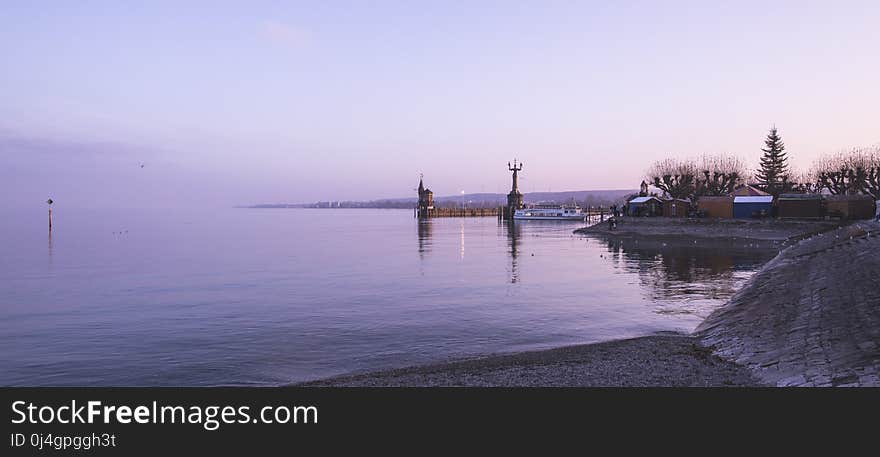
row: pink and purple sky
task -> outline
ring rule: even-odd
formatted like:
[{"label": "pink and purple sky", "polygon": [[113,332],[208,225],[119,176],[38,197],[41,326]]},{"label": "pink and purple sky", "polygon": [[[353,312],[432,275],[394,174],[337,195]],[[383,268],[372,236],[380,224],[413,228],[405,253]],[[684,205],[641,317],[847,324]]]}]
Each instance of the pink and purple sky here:
[{"label": "pink and purple sky", "polygon": [[650,162],[670,155],[735,154],[756,165],[765,134],[773,122],[779,127],[794,166],[805,169],[821,153],[880,143],[880,1],[684,2],[493,1],[147,2],[137,6],[117,1],[52,2],[12,0],[0,4],[0,188],[0,207],[29,207],[50,197],[74,207],[214,205],[410,197],[421,170],[437,195],[508,191],[507,161],[517,158],[525,162],[523,191],[636,188]]}]

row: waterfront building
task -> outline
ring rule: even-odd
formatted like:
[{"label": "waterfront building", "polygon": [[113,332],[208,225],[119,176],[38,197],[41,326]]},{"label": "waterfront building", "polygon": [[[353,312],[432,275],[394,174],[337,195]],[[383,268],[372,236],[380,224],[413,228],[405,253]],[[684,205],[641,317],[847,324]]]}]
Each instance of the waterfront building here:
[{"label": "waterfront building", "polygon": [[747,218],[768,217],[772,216],[773,208],[773,198],[770,194],[763,196],[735,196],[733,204],[733,216],[736,218]]},{"label": "waterfront building", "polygon": [[781,194],[777,200],[778,218],[818,218],[822,217],[823,210],[822,205],[822,196],[819,194]]},{"label": "waterfront building", "polygon": [[705,217],[716,218],[733,218],[733,212],[734,196],[701,196],[697,202],[697,208]]},{"label": "waterfront building", "polygon": [[670,198],[662,200],[662,215],[665,217],[688,217],[691,206],[691,200]]},{"label": "waterfront building", "polygon": [[825,195],[826,211],[826,215],[833,217],[838,217],[851,220],[868,219],[874,217],[875,211],[875,202],[872,196],[866,195]]},{"label": "waterfront building", "polygon": [[627,216],[658,216],[662,214],[662,203],[659,198],[651,196],[640,196],[629,200],[627,204]]},{"label": "waterfront building", "polygon": [[769,196],[770,194],[753,186],[744,184],[736,187],[731,195],[734,196]]},{"label": "waterfront building", "polygon": [[420,180],[418,188],[418,198],[417,215],[420,217],[428,217],[434,209],[434,199],[432,191],[424,186],[423,180],[423,176],[420,176]]}]

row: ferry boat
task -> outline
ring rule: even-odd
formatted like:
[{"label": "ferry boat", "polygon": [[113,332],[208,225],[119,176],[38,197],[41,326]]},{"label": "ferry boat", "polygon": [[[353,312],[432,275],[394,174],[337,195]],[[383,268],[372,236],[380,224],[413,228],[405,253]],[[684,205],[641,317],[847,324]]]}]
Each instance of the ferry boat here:
[{"label": "ferry boat", "polygon": [[515,211],[513,218],[516,220],[556,220],[579,221],[584,221],[586,216],[578,206],[560,205],[544,205],[538,204]]}]

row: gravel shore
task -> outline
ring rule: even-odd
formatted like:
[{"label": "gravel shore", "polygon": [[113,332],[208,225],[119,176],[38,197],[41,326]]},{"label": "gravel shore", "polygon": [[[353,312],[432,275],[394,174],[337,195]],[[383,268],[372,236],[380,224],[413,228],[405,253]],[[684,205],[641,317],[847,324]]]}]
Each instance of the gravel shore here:
[{"label": "gravel shore", "polygon": [[715,356],[696,339],[686,335],[655,335],[645,337],[497,356],[363,374],[343,376],[301,384],[301,386],[388,387],[414,386],[419,387],[451,386],[534,387],[598,387],[602,386],[631,387],[665,386],[674,387],[707,386],[757,386],[761,383],[745,368]]}]

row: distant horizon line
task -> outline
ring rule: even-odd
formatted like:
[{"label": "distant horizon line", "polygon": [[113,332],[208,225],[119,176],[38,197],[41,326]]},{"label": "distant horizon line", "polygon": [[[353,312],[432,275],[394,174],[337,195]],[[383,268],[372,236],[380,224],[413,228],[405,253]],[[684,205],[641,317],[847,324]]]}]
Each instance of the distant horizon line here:
[{"label": "distant horizon line", "polygon": [[[242,207],[248,207],[272,205],[311,205],[319,203],[328,203],[332,202],[345,203],[397,202],[417,201],[419,196],[414,196],[410,197],[397,197],[379,198],[360,200],[347,199],[321,200],[307,202],[287,203],[258,203]],[[590,193],[615,193],[638,192],[638,189],[633,189],[619,188],[617,189],[574,190],[554,191],[539,191],[523,192],[523,195],[546,194],[567,194]],[[456,195],[455,194],[435,197],[436,200],[450,200],[459,199],[476,196],[492,196],[505,197],[508,193],[488,192],[476,192]]]}]

